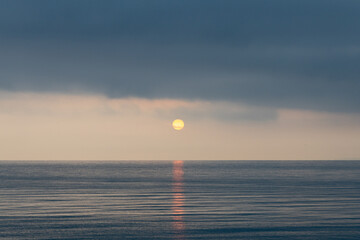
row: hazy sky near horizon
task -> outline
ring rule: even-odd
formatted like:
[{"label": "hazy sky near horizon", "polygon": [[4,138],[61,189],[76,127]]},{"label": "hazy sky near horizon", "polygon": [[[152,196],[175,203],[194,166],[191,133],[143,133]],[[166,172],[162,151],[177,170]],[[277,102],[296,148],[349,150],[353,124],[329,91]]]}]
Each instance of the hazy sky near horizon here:
[{"label": "hazy sky near horizon", "polygon": [[[1,159],[96,159],[100,160],[133,159],[360,159],[360,14],[360,2],[353,0],[271,0],[218,1],[158,0],[149,1],[141,0],[114,1],[86,0],[59,1],[53,0],[1,0],[0,5],[0,130]],[[171,120],[182,117],[185,122],[184,130],[176,133],[171,127]]]}]

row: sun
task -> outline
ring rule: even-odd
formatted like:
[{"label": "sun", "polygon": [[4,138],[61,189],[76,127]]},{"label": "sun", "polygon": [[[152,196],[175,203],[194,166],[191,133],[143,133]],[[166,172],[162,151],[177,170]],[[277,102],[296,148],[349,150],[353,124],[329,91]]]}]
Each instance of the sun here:
[{"label": "sun", "polygon": [[179,131],[183,129],[184,127],[184,121],[180,119],[175,119],[172,123],[172,125],[174,129]]}]

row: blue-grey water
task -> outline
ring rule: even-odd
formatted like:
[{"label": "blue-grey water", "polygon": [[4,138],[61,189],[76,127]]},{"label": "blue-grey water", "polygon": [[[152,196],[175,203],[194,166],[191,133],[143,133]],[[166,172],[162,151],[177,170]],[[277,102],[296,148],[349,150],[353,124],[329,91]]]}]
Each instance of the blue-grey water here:
[{"label": "blue-grey water", "polygon": [[0,166],[0,239],[303,239],[360,239],[360,161],[159,161],[147,162],[143,161],[125,162],[21,162],[1,161]]}]

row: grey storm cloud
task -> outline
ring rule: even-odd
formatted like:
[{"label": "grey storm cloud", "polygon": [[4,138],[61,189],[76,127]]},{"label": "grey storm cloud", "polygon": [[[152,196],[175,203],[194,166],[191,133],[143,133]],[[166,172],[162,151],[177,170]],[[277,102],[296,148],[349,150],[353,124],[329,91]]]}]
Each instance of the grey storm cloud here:
[{"label": "grey storm cloud", "polygon": [[175,98],[236,101],[262,106],[298,108],[328,111],[359,112],[360,106],[360,14],[360,1],[314,0],[291,1],[287,0],[203,1],[167,1],[163,0],[145,1],[79,0],[67,1],[45,0],[2,0],[0,4],[0,89],[14,91],[78,91],[100,93],[114,98],[132,96],[152,98]]}]

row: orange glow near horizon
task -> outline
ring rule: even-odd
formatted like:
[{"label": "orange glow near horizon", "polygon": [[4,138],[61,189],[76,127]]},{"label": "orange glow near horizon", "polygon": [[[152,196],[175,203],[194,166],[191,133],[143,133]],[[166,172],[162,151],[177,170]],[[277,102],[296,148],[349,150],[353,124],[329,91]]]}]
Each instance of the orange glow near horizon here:
[{"label": "orange glow near horizon", "polygon": [[[327,159],[342,160],[355,160],[360,158],[360,113],[338,113],[296,109],[269,109],[265,107],[251,106],[238,102],[213,101],[176,99],[115,98],[91,94],[74,94],[22,92],[8,92],[0,90],[0,130],[1,160],[162,160],[176,159],[189,160],[255,160],[259,159],[270,160],[323,160]],[[187,129],[175,130],[171,124],[176,116],[188,121]]]},{"label": "orange glow near horizon", "polygon": [[183,218],[184,212],[184,201],[185,199],[183,185],[183,177],[184,173],[183,168],[183,161],[173,161],[173,183],[172,187],[173,195],[172,209],[173,223],[173,228],[176,235],[176,239],[184,239],[184,235],[185,226]]}]

